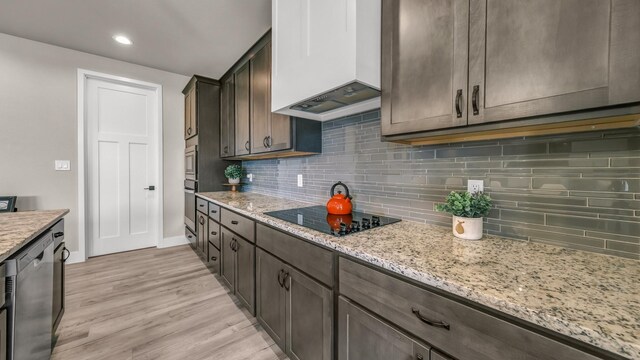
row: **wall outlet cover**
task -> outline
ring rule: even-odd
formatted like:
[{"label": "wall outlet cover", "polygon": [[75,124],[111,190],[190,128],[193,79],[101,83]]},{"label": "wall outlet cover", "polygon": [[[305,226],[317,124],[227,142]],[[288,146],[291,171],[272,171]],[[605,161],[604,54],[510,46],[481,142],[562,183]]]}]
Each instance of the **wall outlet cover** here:
[{"label": "wall outlet cover", "polygon": [[299,187],[303,187],[303,176],[302,174],[298,174],[297,177],[297,186]]},{"label": "wall outlet cover", "polygon": [[249,182],[253,182],[254,175],[251,173],[247,175],[247,177],[249,180]]},{"label": "wall outlet cover", "polygon": [[482,192],[484,191],[484,184],[483,180],[468,180],[467,192],[471,193]]}]

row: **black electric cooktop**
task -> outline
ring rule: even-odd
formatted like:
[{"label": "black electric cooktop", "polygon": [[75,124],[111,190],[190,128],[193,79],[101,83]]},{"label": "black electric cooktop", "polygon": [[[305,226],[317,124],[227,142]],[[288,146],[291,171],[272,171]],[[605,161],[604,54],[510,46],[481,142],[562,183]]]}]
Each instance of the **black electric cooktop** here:
[{"label": "black electric cooktop", "polygon": [[265,214],[279,219],[318,231],[336,236],[342,236],[372,229],[401,221],[400,219],[393,218],[359,212],[353,212],[349,215],[334,215],[328,214],[325,206],[313,206],[309,207],[267,212]]}]

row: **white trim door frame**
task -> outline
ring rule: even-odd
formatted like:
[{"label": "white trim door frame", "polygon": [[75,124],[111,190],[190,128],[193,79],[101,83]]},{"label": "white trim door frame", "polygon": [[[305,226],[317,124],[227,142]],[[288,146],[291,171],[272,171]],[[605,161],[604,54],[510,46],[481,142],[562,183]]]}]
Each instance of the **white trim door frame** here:
[{"label": "white trim door frame", "polygon": [[155,102],[157,107],[155,119],[154,134],[150,135],[156,138],[156,153],[154,166],[156,170],[156,193],[158,204],[156,214],[149,214],[156,217],[156,229],[155,246],[161,245],[161,240],[163,236],[163,176],[162,97],[162,89],[161,85],[113,75],[82,69],[78,69],[77,82],[77,90],[78,100],[77,104],[78,128],[77,136],[78,140],[78,157],[77,161],[78,179],[78,252],[72,252],[68,262],[82,262],[92,254],[91,243],[91,238],[88,213],[89,209],[89,195],[88,176],[90,169],[87,155],[88,143],[88,109],[87,102],[88,82],[92,79],[148,90],[155,94]]}]

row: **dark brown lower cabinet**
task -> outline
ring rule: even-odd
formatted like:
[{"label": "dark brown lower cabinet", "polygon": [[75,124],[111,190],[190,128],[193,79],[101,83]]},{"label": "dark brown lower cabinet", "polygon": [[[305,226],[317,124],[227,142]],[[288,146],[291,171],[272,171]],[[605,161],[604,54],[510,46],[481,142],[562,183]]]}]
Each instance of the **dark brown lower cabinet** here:
[{"label": "dark brown lower cabinet", "polygon": [[209,242],[208,245],[208,252],[206,264],[213,272],[218,273],[220,272],[220,252],[215,246],[213,243]]},{"label": "dark brown lower cabinet", "polygon": [[235,253],[233,250],[233,243],[232,236],[227,232],[221,229],[221,264],[220,273],[221,277],[224,282],[233,292],[235,288]]},{"label": "dark brown lower cabinet", "polygon": [[331,290],[276,258],[263,250],[257,249],[257,318],[266,330],[291,359],[304,360],[332,360],[333,316],[333,298]]},{"label": "dark brown lower cabinet", "polygon": [[[339,300],[338,351],[340,360],[428,360],[430,356],[430,349],[418,343],[381,320],[342,297]],[[443,357],[437,360],[449,358]]]},{"label": "dark brown lower cabinet", "polygon": [[221,227],[221,265],[220,274],[223,280],[226,284],[250,312],[251,314],[255,314],[255,245],[226,229]]},{"label": "dark brown lower cabinet", "polygon": [[203,252],[206,252],[206,246],[208,239],[208,234],[207,230],[208,226],[208,216],[200,211],[197,211],[197,239],[196,248]]},{"label": "dark brown lower cabinet", "polygon": [[64,282],[64,275],[65,250],[66,250],[64,241],[63,243],[59,244],[54,253],[53,297],[52,320],[52,333],[55,334],[58,325],[64,313],[64,289],[65,291]]},{"label": "dark brown lower cabinet", "polygon": [[285,303],[286,291],[283,285],[283,281],[285,264],[281,261],[261,249],[257,249],[256,254],[256,317],[279,347],[285,349]]}]

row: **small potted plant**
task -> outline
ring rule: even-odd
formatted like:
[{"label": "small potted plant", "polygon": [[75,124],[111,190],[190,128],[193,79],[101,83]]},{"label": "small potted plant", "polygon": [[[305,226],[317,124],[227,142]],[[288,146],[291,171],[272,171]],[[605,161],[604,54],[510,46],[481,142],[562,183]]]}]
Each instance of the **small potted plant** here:
[{"label": "small potted plant", "polygon": [[238,184],[240,183],[240,179],[242,176],[243,171],[241,166],[240,165],[232,164],[234,165],[230,165],[225,169],[224,174],[228,179],[229,184]]},{"label": "small potted plant", "polygon": [[489,212],[492,206],[492,200],[488,195],[481,192],[471,193],[466,191],[458,192],[453,191],[447,196],[445,204],[436,204],[436,210],[449,213],[453,215],[452,223],[453,233],[456,237],[469,240],[478,240],[482,238],[483,230],[483,219]]}]

